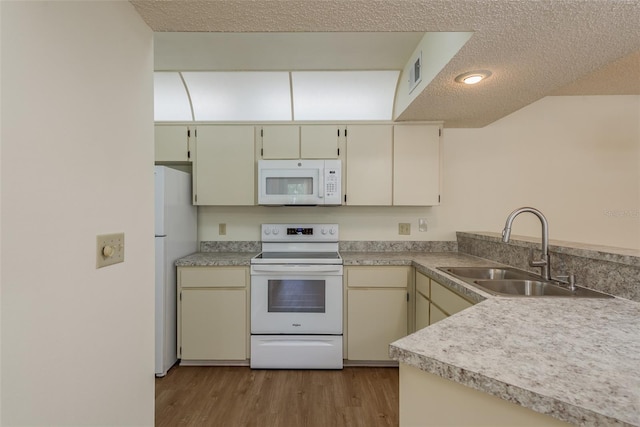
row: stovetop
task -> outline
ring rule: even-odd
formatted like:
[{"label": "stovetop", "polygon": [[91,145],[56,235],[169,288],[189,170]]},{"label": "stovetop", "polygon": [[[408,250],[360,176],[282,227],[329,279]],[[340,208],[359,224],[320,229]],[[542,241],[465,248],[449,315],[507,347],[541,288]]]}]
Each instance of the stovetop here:
[{"label": "stovetop", "polygon": [[251,264],[330,264],[341,265],[343,264],[343,260],[338,252],[263,252],[251,259]]}]

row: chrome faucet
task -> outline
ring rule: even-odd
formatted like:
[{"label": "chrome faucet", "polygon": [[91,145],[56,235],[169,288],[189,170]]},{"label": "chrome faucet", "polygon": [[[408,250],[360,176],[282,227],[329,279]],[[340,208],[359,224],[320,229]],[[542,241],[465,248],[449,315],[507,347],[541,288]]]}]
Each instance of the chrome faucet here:
[{"label": "chrome faucet", "polygon": [[539,218],[542,228],[542,255],[540,260],[534,260],[532,254],[528,264],[533,267],[541,267],[541,277],[546,280],[551,280],[550,259],[548,251],[548,223],[544,215],[537,209],[529,207],[523,207],[513,211],[508,217],[506,221],[505,227],[502,232],[502,241],[506,243],[509,242],[511,231],[511,227],[515,217],[522,213],[527,212],[534,214]]}]

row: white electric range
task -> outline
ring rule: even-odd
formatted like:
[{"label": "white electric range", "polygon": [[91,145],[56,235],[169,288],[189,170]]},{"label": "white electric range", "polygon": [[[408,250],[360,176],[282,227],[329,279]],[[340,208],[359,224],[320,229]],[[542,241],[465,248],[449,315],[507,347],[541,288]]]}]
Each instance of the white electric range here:
[{"label": "white electric range", "polygon": [[251,367],[259,369],[265,368],[278,369],[341,369],[343,365],[342,336],[343,332],[343,287],[342,282],[343,270],[342,259],[338,251],[339,228],[337,224],[263,224],[261,228],[262,252],[251,260]]}]

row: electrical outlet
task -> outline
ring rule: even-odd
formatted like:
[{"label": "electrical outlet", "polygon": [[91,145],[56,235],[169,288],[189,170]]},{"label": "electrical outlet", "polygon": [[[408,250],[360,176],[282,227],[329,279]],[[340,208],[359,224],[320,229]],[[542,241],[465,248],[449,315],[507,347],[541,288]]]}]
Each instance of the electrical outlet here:
[{"label": "electrical outlet", "polygon": [[124,233],[115,233],[113,234],[98,235],[96,241],[97,241],[96,248],[96,268],[100,268],[114,264],[124,262]]},{"label": "electrical outlet", "polygon": [[226,223],[220,223],[219,226],[219,235],[226,235]]},{"label": "electrical outlet", "polygon": [[411,230],[411,224],[409,223],[399,223],[398,226],[398,234],[401,235],[410,235],[411,233],[410,228]]},{"label": "electrical outlet", "polygon": [[419,218],[419,223],[418,221],[419,227],[419,231],[422,232],[426,232],[427,230],[427,222],[426,218]]}]

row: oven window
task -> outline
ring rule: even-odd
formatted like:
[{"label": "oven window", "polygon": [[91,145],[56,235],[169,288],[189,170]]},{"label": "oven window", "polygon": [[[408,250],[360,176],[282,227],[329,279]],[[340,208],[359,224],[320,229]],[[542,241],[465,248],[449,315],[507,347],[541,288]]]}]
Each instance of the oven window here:
[{"label": "oven window", "polygon": [[309,195],[313,193],[313,177],[266,177],[266,188],[265,190],[267,195]]},{"label": "oven window", "polygon": [[325,313],[325,280],[268,280],[268,312],[296,312],[319,313]]}]

